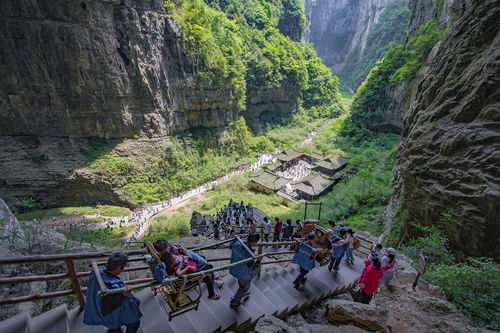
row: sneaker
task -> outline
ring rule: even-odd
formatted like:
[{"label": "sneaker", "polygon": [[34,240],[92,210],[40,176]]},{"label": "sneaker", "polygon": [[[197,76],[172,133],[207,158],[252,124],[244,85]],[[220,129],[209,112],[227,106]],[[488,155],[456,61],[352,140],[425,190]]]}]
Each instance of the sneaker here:
[{"label": "sneaker", "polygon": [[238,303],[230,302],[230,307],[234,309],[240,306],[241,304],[242,303]]},{"label": "sneaker", "polygon": [[213,300],[218,300],[222,297],[221,296],[220,294],[215,294],[215,295],[211,297],[207,297],[210,299]]}]

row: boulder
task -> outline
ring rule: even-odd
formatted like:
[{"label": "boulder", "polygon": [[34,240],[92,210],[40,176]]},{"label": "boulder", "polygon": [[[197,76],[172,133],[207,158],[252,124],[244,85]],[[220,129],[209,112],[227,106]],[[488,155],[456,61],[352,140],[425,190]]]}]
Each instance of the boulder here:
[{"label": "boulder", "polygon": [[194,228],[198,229],[200,224],[202,223],[203,218],[202,214],[196,211],[193,211],[192,216],[190,223],[192,229]]},{"label": "boulder", "polygon": [[285,322],[273,316],[267,316],[260,319],[257,323],[254,332],[257,333],[300,333],[297,329],[289,325]]},{"label": "boulder", "polygon": [[24,233],[17,219],[11,210],[1,198],[0,201],[0,238],[5,239],[14,240],[12,241],[17,241],[24,238]]},{"label": "boulder", "polygon": [[332,299],[325,303],[328,312],[326,312],[328,321],[333,324],[349,324],[354,325],[365,330],[372,331],[391,332],[391,319],[388,311],[385,307],[363,304],[350,301]]}]

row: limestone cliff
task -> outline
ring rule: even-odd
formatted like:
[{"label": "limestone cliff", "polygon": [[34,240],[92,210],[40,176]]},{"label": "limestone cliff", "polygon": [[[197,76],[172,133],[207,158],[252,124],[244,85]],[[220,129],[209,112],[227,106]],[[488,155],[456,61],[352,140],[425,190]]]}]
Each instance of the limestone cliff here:
[{"label": "limestone cliff", "polygon": [[58,1],[22,0],[18,1],[2,1],[0,5],[2,31],[0,35],[0,71],[2,78],[0,85],[0,134],[5,135],[21,135],[87,137],[128,137],[141,132],[150,135],[163,135],[199,126],[204,127],[223,126],[236,117],[236,101],[230,89],[222,87],[214,87],[197,80],[193,67],[188,61],[176,22],[163,17],[163,1],[96,0],[80,2],[74,1]]},{"label": "limestone cliff", "polygon": [[364,79],[367,73],[384,54],[390,43],[400,43],[405,40],[408,11],[406,0],[305,0],[307,21],[306,40],[313,44],[319,55],[339,78],[343,89],[354,91]]},{"label": "limestone cliff", "polygon": [[401,239],[406,239],[418,231],[410,224],[414,222],[426,225],[437,225],[442,228],[457,253],[476,256],[480,255],[491,256],[500,261],[500,251],[498,247],[500,231],[498,224],[500,220],[500,175],[498,166],[500,146],[500,94],[499,89],[500,65],[500,37],[497,24],[500,13],[500,1],[496,0],[467,1],[466,12],[444,40],[437,44],[415,84],[410,103],[404,118],[402,138],[395,177],[394,192],[388,216],[392,229],[392,236]]},{"label": "limestone cliff", "polygon": [[[97,145],[112,147],[139,137],[147,137],[151,140],[136,148],[145,151],[149,146],[162,151],[164,144],[160,138],[188,130],[207,128],[217,131],[243,114],[254,128],[258,128],[261,121],[289,116],[297,111],[300,89],[295,82],[277,84],[271,88],[253,87],[246,88],[247,99],[241,103],[241,81],[238,93],[233,82],[215,81],[201,77],[193,56],[193,49],[187,45],[182,24],[173,16],[165,15],[164,0],[97,0],[75,1],[41,0],[6,0],[0,2],[0,126],[0,194],[9,204],[32,195],[44,206],[89,203],[99,201],[126,203],[121,188],[125,183],[118,184],[81,170],[90,162],[85,153]],[[292,28],[303,17],[301,11],[297,22],[284,20],[282,24],[300,40],[303,27]],[[118,156],[135,155],[132,150]]]}]

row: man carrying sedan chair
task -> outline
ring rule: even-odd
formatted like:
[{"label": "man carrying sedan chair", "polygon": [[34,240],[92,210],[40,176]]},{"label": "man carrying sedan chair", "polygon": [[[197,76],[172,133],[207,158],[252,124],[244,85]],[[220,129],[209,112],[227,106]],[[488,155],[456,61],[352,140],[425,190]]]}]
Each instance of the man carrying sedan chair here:
[{"label": "man carrying sedan chair", "polygon": [[300,273],[293,283],[295,288],[299,290],[300,285],[304,285],[307,280],[306,276],[315,266],[315,260],[316,254],[322,249],[318,248],[312,248],[315,240],[315,235],[313,231],[305,236],[305,241],[298,241],[298,246],[296,246],[296,253],[293,258],[293,261],[298,264],[300,269]]},{"label": "man carrying sedan chair", "polygon": [[[236,308],[245,302],[249,296],[248,290],[250,289],[252,279],[256,276],[257,270],[263,257],[261,254],[256,259],[230,268],[229,273],[238,280],[238,289],[234,296],[231,299],[230,304],[231,308]],[[259,233],[250,233],[248,236],[246,241],[237,239],[230,245],[231,251],[231,263],[238,262],[252,257],[253,250],[252,247],[256,245],[260,238]]]},{"label": "man carrying sedan chair", "polygon": [[136,333],[140,325],[140,320],[142,314],[139,308],[140,301],[136,297],[132,295],[132,288],[126,285],[118,276],[123,270],[127,264],[128,260],[128,256],[122,252],[112,253],[107,262],[106,267],[100,268],[100,274],[107,289],[121,288],[125,288],[122,294],[118,294],[105,296],[98,296],[97,294],[100,289],[96,275],[92,272],[89,279],[83,322],[88,325],[102,325],[108,328],[108,333],[115,333],[122,332],[121,326],[126,326],[126,333]]}]

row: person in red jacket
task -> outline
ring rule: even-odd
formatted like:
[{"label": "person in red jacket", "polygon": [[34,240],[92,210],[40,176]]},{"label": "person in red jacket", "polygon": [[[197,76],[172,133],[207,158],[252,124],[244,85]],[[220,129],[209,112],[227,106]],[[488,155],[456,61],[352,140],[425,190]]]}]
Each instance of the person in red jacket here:
[{"label": "person in red jacket", "polygon": [[379,258],[372,258],[371,261],[372,265],[364,268],[358,282],[361,290],[357,301],[365,304],[369,304],[374,294],[378,287],[378,283],[383,274],[381,270],[381,263]]},{"label": "person in red jacket", "polygon": [[283,224],[281,220],[277,217],[275,219],[274,233],[273,242],[279,242]]}]

